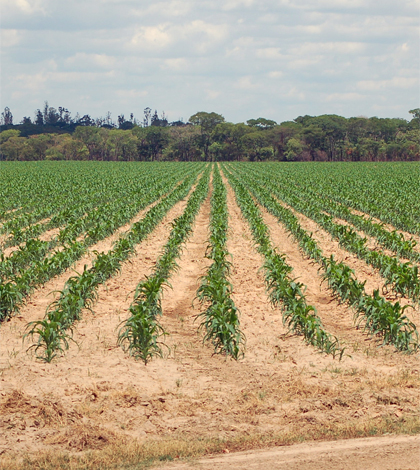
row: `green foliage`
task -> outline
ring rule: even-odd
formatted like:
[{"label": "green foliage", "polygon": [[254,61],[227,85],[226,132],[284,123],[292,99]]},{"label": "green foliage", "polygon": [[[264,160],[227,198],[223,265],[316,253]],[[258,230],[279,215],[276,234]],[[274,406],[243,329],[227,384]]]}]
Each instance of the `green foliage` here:
[{"label": "green foliage", "polygon": [[243,168],[238,172],[246,181],[247,186],[259,202],[282,222],[298,242],[306,254],[319,264],[324,273],[324,278],[339,300],[348,304],[355,309],[359,325],[362,318],[365,323],[365,330],[372,335],[381,337],[384,344],[393,344],[398,350],[410,353],[419,350],[418,335],[415,325],[405,316],[399,302],[394,304],[381,297],[377,291],[372,297],[365,292],[363,283],[357,281],[352,270],[344,263],[337,263],[333,256],[325,258],[312,236],[301,227],[297,218],[290,209],[281,204],[274,195],[313,218],[340,240],[341,244],[373,264],[381,260],[383,268],[389,270],[390,274],[386,285],[392,285],[395,291],[401,294],[411,294],[413,299],[418,300],[418,268],[399,264],[398,261],[374,251],[367,250],[364,240],[350,228],[333,222],[332,217],[313,204],[308,198],[299,198],[301,185],[293,185],[289,178],[287,184],[278,182],[278,174],[265,174],[259,170],[246,172],[246,177]]},{"label": "green foliage", "polygon": [[232,291],[232,286],[228,279],[230,264],[227,260],[228,253],[226,247],[228,224],[228,215],[226,197],[226,190],[216,164],[213,175],[213,192],[211,200],[211,214],[209,243],[206,256],[212,263],[207,272],[201,279],[201,283],[197,293],[197,297],[202,305],[207,304],[206,310],[196,316],[202,320],[199,329],[205,331],[204,341],[210,341],[214,348],[214,353],[224,354],[237,360],[244,355],[243,351],[245,338],[241,331],[238,311],[231,297]]},{"label": "green foliage", "polygon": [[[36,357],[49,361],[56,357],[57,352],[64,352],[68,347],[68,340],[69,336],[67,330],[71,331],[72,325],[80,319],[82,309],[86,308],[91,309],[97,297],[97,287],[120,269],[121,265],[134,251],[135,244],[139,243],[153,230],[169,209],[180,199],[186,195],[195,177],[193,173],[157,204],[151,208],[142,220],[134,224],[128,234],[121,236],[115,243],[113,248],[107,253],[96,253],[96,257],[91,268],[87,269],[85,265],[83,273],[71,277],[66,283],[57,300],[50,305],[44,320],[35,324],[28,325],[29,331],[28,336],[38,335],[36,351],[41,350],[43,354]],[[90,239],[98,237],[97,231],[88,233]],[[159,191],[152,193],[148,197],[157,198]],[[112,224],[108,227],[111,232],[115,229]],[[100,230],[101,237],[106,232]],[[171,184],[178,182],[176,177]]]},{"label": "green foliage", "polygon": [[141,359],[145,364],[156,356],[161,357],[163,353],[159,336],[166,334],[163,328],[158,322],[158,318],[162,313],[161,298],[164,287],[169,285],[168,280],[177,267],[176,259],[180,256],[183,246],[192,230],[192,225],[200,207],[208,192],[210,172],[210,167],[207,167],[196,188],[188,200],[184,213],[173,222],[168,241],[165,245],[163,252],[159,258],[152,274],[138,284],[133,301],[129,309],[131,316],[122,322],[118,335],[118,344],[132,356],[136,359]]},{"label": "green foliage", "polygon": [[[265,281],[270,300],[273,306],[281,306],[283,313],[283,322],[291,331],[304,337],[307,342],[323,352],[341,358],[344,352],[339,343],[338,339],[325,330],[320,319],[316,314],[315,307],[307,305],[304,293],[304,285],[290,277],[292,269],[287,264],[284,256],[279,255],[271,243],[268,228],[264,222],[258,208],[255,204],[246,186],[251,188],[257,198],[261,194],[256,192],[254,184],[250,184],[250,179],[246,178],[244,182],[235,175],[226,170],[230,182],[234,189],[237,201],[243,214],[248,221],[258,250],[266,259],[263,267],[265,274]],[[272,209],[274,202],[268,193],[264,202],[268,210]]]}]

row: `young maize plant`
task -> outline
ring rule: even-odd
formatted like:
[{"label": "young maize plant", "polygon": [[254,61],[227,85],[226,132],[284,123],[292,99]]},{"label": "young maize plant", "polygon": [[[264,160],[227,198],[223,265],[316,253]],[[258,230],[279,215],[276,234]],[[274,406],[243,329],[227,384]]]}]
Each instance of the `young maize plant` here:
[{"label": "young maize plant", "polygon": [[166,334],[158,319],[162,314],[161,298],[164,287],[170,285],[168,281],[170,276],[177,268],[176,260],[180,256],[182,248],[193,228],[193,223],[201,205],[208,192],[210,173],[211,168],[207,167],[196,188],[189,199],[183,214],[175,220],[167,242],[152,274],[144,280],[139,283],[136,289],[134,299],[129,309],[130,316],[122,322],[118,335],[117,344],[136,359],[142,360],[145,365],[154,357],[159,357],[163,355],[162,347],[163,343],[159,341],[159,337]]},{"label": "young maize plant", "polygon": [[[56,350],[61,352],[68,348],[69,332],[74,322],[79,321],[83,308],[91,309],[96,299],[97,294],[96,290],[98,286],[120,270],[122,264],[135,250],[135,245],[140,243],[151,233],[167,212],[175,203],[187,195],[196,177],[196,173],[189,176],[166,197],[148,211],[142,220],[133,224],[128,234],[121,236],[115,243],[113,249],[106,253],[98,253],[90,269],[85,268],[82,274],[70,278],[66,283],[57,300],[50,305],[44,320],[31,322],[26,326],[27,332],[25,336],[32,337],[38,333],[38,340],[36,344],[36,351],[41,350],[41,354],[36,357],[49,363],[55,356],[50,352]],[[55,330],[55,335],[50,335],[50,330]]]},{"label": "young maize plant", "polygon": [[348,222],[358,229],[371,236],[383,247],[393,252],[401,257],[406,258],[414,262],[420,262],[420,253],[414,249],[417,243],[413,238],[407,239],[395,230],[391,231],[386,230],[383,223],[376,223],[369,219],[355,214],[347,207],[335,201],[320,195],[310,188],[305,187],[300,183],[298,183],[291,188],[293,193],[308,200],[312,203],[316,203],[320,212],[326,212],[333,216],[344,220]]},{"label": "young maize plant", "polygon": [[314,307],[307,304],[304,292],[305,286],[291,277],[292,268],[286,262],[284,256],[280,255],[272,245],[269,235],[269,230],[262,218],[260,211],[243,183],[224,167],[224,171],[228,178],[230,183],[234,190],[237,202],[244,216],[248,221],[258,250],[266,259],[263,267],[265,274],[265,281],[270,300],[274,307],[281,306],[283,313],[283,322],[294,334],[303,335],[307,343],[317,348],[322,352],[336,356],[341,360],[345,349],[341,347],[337,338],[326,331]]},{"label": "young maize plant", "polygon": [[306,199],[312,199],[311,195],[316,192],[316,198],[320,198],[326,201],[333,201],[352,210],[356,210],[390,224],[397,229],[420,235],[420,200],[418,196],[420,189],[420,180],[418,176],[418,164],[395,163],[376,165],[361,162],[353,163],[339,163],[322,164],[298,163],[294,165],[278,165],[278,163],[265,163],[257,165],[246,163],[240,165],[256,175],[266,175],[273,179],[277,185],[283,188],[292,189],[298,194],[304,195]]},{"label": "young maize plant", "polygon": [[397,294],[401,295],[402,297],[409,298],[416,302],[420,302],[420,280],[418,266],[413,266],[408,263],[402,263],[394,257],[391,257],[377,251],[368,249],[366,245],[366,238],[362,238],[350,227],[333,222],[333,217],[323,212],[324,206],[316,202],[316,199],[311,198],[307,198],[297,193],[295,189],[289,186],[287,188],[273,183],[273,179],[268,177],[263,177],[264,185],[268,188],[278,197],[286,202],[295,209],[315,221],[334,238],[338,241],[341,246],[348,251],[355,254],[360,258],[377,269],[386,282],[383,288],[383,292],[387,292],[389,287]]},{"label": "young maize plant", "polygon": [[[43,258],[41,258],[47,242],[41,242],[37,240],[28,241],[25,247],[18,251],[12,257],[6,258],[2,257],[0,264],[0,322],[8,318],[19,309],[19,306],[25,298],[33,289],[59,274],[69,267],[86,252],[87,248],[103,238],[112,234],[117,228],[126,223],[140,210],[156,200],[165,192],[179,182],[181,172],[175,172],[168,178],[164,176],[161,180],[157,181],[153,178],[145,184],[141,192],[138,187],[127,200],[134,199],[129,205],[125,197],[120,197],[112,205],[106,204],[96,211],[89,215],[89,224],[85,219],[67,226],[59,233],[58,238],[61,243],[61,248]],[[80,242],[76,241],[76,236],[85,231],[85,239]],[[30,262],[27,267],[26,264],[29,258]],[[23,259],[22,263],[18,262]]]},{"label": "young maize plant", "polygon": [[228,279],[231,264],[227,261],[228,252],[226,248],[228,225],[228,215],[226,195],[226,189],[216,164],[213,175],[213,192],[211,200],[211,214],[209,243],[206,256],[212,263],[206,274],[201,279],[201,284],[197,292],[197,297],[202,304],[208,304],[207,309],[196,317],[202,319],[199,329],[205,330],[204,341],[211,341],[215,353],[228,355],[237,360],[244,355],[243,349],[246,338],[240,330],[238,311],[231,297],[232,291],[232,286]]},{"label": "young maize plant", "polygon": [[410,353],[417,351],[419,347],[418,338],[418,333],[415,326],[404,314],[406,307],[402,307],[398,302],[394,304],[383,299],[376,290],[372,297],[364,291],[364,283],[359,283],[354,277],[354,273],[345,263],[337,263],[333,256],[325,258],[311,234],[307,233],[300,225],[296,217],[291,210],[281,205],[271,193],[272,187],[263,187],[247,173],[246,184],[256,199],[288,229],[297,241],[303,250],[310,258],[319,263],[329,286],[341,301],[346,303],[355,309],[355,320],[359,326],[363,320],[365,323],[364,328],[370,335],[382,337],[383,344],[392,344],[397,350]]}]

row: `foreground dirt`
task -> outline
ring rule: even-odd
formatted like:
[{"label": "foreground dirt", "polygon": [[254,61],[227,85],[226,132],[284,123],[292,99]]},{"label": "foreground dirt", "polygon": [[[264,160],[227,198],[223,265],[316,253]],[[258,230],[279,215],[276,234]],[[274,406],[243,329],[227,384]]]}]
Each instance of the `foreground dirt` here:
[{"label": "foreground dirt", "polygon": [[[107,468],[124,461],[198,456],[226,450],[233,452],[306,441],[327,440],[393,433],[418,433],[419,367],[418,358],[397,353],[391,348],[377,348],[377,343],[352,327],[352,312],[336,303],[317,277],[317,270],[300,252],[297,246],[274,220],[268,220],[275,245],[285,253],[297,276],[305,280],[311,298],[326,325],[349,348],[341,361],[319,353],[296,336],[288,334],[282,323],[281,311],[272,309],[266,297],[260,256],[255,249],[247,226],[229,188],[228,203],[230,222],[228,249],[232,256],[231,280],[236,304],[241,314],[241,328],[246,337],[245,356],[238,362],[214,355],[211,345],[203,344],[198,315],[204,308],[195,299],[200,279],[209,263],[205,257],[211,199],[206,200],[197,217],[194,230],[183,251],[178,270],[170,280],[173,289],[165,290],[161,323],[168,333],[166,358],[155,359],[148,365],[135,361],[116,345],[118,326],[126,316],[136,284],[150,273],[168,237],[173,219],[182,213],[186,200],[177,205],[139,248],[130,262],[125,264],[120,274],[100,288],[93,314],[86,311],[75,333],[76,343],[65,356],[50,364],[42,364],[26,353],[27,343],[21,344],[26,321],[42,317],[45,310],[45,292],[38,292],[22,313],[0,328],[0,454],[6,468],[29,468],[28,463],[19,465],[19,458],[26,455],[52,462],[49,468],[67,468],[58,456],[66,454],[85,468]],[[242,454],[228,455],[230,468],[262,468],[243,465]],[[416,463],[416,448],[409,439],[402,455]],[[329,450],[306,452],[308,465]],[[217,460],[197,464],[197,468],[222,469]],[[406,470],[412,468],[400,460],[400,466],[380,467]],[[277,457],[273,455],[264,468],[273,468]],[[321,468],[299,466],[291,460],[290,466],[277,468]],[[283,447],[278,452],[295,451],[299,446]],[[271,457],[258,453],[254,461]],[[319,448],[328,449],[331,443],[322,443]],[[356,456],[356,449],[342,448]],[[347,454],[343,454],[342,468],[346,462]],[[368,468],[355,463],[352,468]]]},{"label": "foreground dirt", "polygon": [[389,436],[379,438],[367,438],[304,444],[297,444],[293,446],[279,447],[256,451],[237,452],[233,454],[217,455],[207,458],[184,463],[169,464],[157,467],[156,470],[246,470],[250,469],[291,470],[390,470],[420,470],[420,436]]}]

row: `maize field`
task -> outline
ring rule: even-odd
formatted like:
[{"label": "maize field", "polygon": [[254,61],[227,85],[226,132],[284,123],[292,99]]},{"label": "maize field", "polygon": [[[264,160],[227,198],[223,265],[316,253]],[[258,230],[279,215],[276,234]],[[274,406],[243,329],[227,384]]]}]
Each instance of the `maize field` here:
[{"label": "maize field", "polygon": [[[420,314],[420,165],[416,163],[336,163],[75,162],[0,162],[0,428],[0,458],[26,459],[36,467],[40,452],[53,469],[75,452],[97,456],[104,469],[122,463],[126,442],[171,443],[168,458],[202,453],[312,440],[418,432],[418,365]],[[87,457],[81,468],[94,468]]]}]

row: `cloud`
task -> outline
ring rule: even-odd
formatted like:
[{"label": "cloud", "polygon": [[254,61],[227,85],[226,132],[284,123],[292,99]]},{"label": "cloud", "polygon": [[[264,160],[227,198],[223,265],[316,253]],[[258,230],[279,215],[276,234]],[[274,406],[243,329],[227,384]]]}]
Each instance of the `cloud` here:
[{"label": "cloud", "polygon": [[64,105],[82,113],[103,115],[108,109],[115,115],[122,112],[139,114],[147,106],[186,118],[200,109],[219,112],[231,121],[245,121],[253,116],[264,116],[278,122],[292,119],[299,114],[343,113],[347,116],[381,113],[384,117],[396,112],[409,118],[408,110],[414,108],[420,97],[418,85],[419,56],[417,0],[323,0],[161,0],[74,0],[67,2],[52,0],[2,0],[2,85],[1,104],[10,107],[16,117],[30,114],[47,99],[52,106]]},{"label": "cloud", "polygon": [[21,39],[21,37],[19,31],[15,29],[1,29],[0,32],[0,38],[1,46],[3,49],[18,45]]},{"label": "cloud", "polygon": [[412,89],[416,86],[419,86],[420,82],[418,77],[413,77],[409,78],[405,77],[396,77],[386,80],[369,80],[359,81],[357,84],[357,89],[365,91],[385,90],[392,89]]}]

